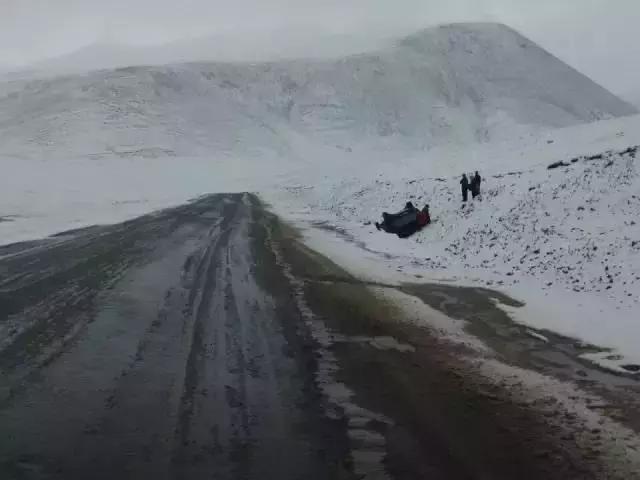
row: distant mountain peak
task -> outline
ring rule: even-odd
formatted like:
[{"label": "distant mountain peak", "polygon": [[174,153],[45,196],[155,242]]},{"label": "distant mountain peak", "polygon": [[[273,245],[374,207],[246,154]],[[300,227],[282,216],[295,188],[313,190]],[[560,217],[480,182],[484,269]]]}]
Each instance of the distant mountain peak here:
[{"label": "distant mountain peak", "polygon": [[[0,98],[0,146],[35,144],[40,152],[66,145],[70,151],[85,155],[88,151],[136,151],[154,146],[154,151],[188,155],[214,151],[234,152],[271,150],[280,155],[296,147],[287,142],[298,137],[333,147],[362,145],[374,149],[422,150],[445,144],[464,144],[512,138],[529,132],[567,126],[637,113],[635,109],[506,25],[487,23],[467,23],[428,28],[371,52],[333,58],[298,59],[264,62],[206,62],[112,69],[62,77],[12,83],[10,92]],[[165,51],[147,50],[122,65],[158,65]],[[103,45],[94,47],[124,55],[133,54],[126,49]],[[90,47],[72,57],[75,63],[96,53]]]}]

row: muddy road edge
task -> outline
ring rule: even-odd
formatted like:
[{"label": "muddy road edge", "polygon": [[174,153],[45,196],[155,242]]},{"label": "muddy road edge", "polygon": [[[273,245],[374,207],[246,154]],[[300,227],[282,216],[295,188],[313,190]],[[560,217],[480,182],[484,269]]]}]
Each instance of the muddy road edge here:
[{"label": "muddy road edge", "polygon": [[[273,244],[302,286],[305,298],[315,321],[322,323],[330,338],[327,342],[339,365],[335,377],[352,391],[353,402],[380,415],[388,421],[371,422],[376,431],[384,438],[387,451],[384,460],[385,469],[395,478],[488,478],[559,479],[640,478],[638,459],[624,443],[624,437],[612,452],[603,442],[599,429],[583,425],[557,405],[550,391],[544,403],[555,406],[551,412],[525,396],[512,394],[513,383],[488,378],[480,363],[473,363],[470,350],[440,337],[433,331],[406,320],[406,313],[395,302],[375,292],[382,287],[361,281],[327,258],[305,246],[302,235],[267,211],[264,216]],[[410,288],[400,289],[419,298]]]}]

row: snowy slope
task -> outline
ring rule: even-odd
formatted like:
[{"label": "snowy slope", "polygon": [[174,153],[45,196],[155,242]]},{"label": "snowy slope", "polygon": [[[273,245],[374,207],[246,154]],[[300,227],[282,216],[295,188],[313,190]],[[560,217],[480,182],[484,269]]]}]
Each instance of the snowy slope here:
[{"label": "snowy slope", "polygon": [[71,156],[142,156],[151,157],[218,154],[262,157],[266,151],[279,156],[306,156],[296,148],[298,137],[345,151],[356,150],[420,151],[442,144],[461,144],[516,136],[534,129],[568,126],[597,119],[632,114],[636,110],[507,27],[488,23],[442,27],[423,31],[378,51],[334,60],[295,60],[256,64],[192,64],[151,67],[133,67],[27,81],[17,80],[0,84],[0,154],[32,158]]},{"label": "snowy slope", "polygon": [[[397,166],[379,164],[368,172],[345,170],[340,181],[329,179],[292,190],[302,206],[292,217],[298,221],[325,222],[359,243],[369,252],[378,252],[392,270],[401,269],[411,277],[416,273],[422,277],[501,289],[527,302],[527,308],[517,314],[519,319],[539,328],[554,330],[595,344],[614,347],[623,355],[619,362],[640,361],[637,340],[640,336],[640,323],[637,313],[640,297],[640,115],[558,130],[521,141],[486,145],[462,157],[460,148],[436,153],[450,159],[455,171],[427,158],[406,159]],[[378,232],[370,223],[380,218],[381,212],[399,210],[408,199],[419,205],[430,203],[434,224],[408,240]],[[484,178],[482,199],[462,207],[458,173],[479,169]],[[273,203],[283,205],[284,198],[274,194]],[[549,165],[561,160],[566,166],[550,169]]]}]

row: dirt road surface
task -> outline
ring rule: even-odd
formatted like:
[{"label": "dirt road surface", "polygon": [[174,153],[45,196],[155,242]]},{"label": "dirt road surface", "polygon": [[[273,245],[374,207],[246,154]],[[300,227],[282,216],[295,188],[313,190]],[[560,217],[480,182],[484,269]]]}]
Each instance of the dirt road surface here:
[{"label": "dirt road surface", "polygon": [[255,197],[247,194],[216,195],[117,225],[93,227],[63,234],[46,240],[0,248],[0,479],[419,479],[512,479],[599,478],[599,457],[588,457],[560,442],[543,419],[493,392],[489,395],[461,376],[455,352],[420,328],[403,323],[394,307],[379,303],[367,288],[297,242],[294,233],[266,212]]}]

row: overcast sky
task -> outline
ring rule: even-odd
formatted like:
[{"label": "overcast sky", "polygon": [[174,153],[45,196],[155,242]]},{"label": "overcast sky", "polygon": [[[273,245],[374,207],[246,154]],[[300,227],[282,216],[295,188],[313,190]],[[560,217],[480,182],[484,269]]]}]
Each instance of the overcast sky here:
[{"label": "overcast sky", "polygon": [[157,45],[189,37],[199,37],[211,34],[240,35],[250,43],[252,34],[263,43],[265,31],[277,30],[282,34],[291,30],[293,38],[304,32],[321,40],[323,34],[350,34],[370,36],[372,40],[395,33],[401,34],[434,24],[457,21],[500,21],[518,30],[592,78],[618,94],[637,93],[640,99],[640,46],[637,29],[640,24],[640,0],[107,0],[0,0],[0,66],[26,65],[45,58],[59,56],[96,42],[132,45]]}]

